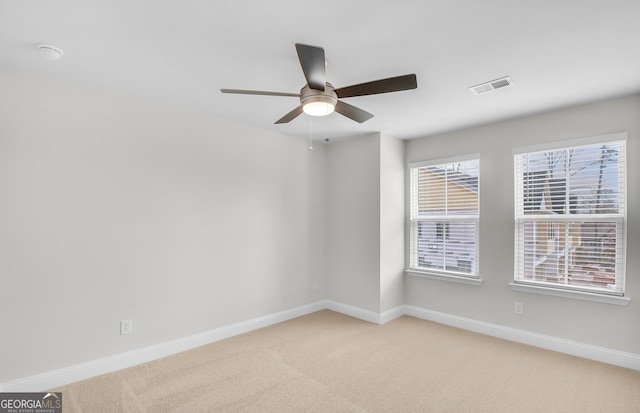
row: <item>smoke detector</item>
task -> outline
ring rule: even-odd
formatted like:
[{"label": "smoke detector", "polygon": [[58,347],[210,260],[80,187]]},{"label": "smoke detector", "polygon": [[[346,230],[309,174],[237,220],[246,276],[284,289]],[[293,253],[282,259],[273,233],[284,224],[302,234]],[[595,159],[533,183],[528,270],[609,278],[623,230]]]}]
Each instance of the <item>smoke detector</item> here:
[{"label": "smoke detector", "polygon": [[38,50],[42,57],[48,60],[60,60],[64,52],[60,48],[47,44],[43,44],[41,43],[36,45],[36,49]]},{"label": "smoke detector", "polygon": [[478,95],[493,91],[502,88],[512,86],[513,82],[509,76],[500,78],[474,86],[470,87],[469,86],[469,90],[476,95]]}]

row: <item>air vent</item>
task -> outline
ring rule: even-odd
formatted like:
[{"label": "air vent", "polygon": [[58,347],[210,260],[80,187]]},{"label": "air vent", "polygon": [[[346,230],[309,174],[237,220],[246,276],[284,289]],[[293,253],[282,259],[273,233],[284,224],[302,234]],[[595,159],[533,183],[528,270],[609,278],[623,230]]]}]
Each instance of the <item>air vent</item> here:
[{"label": "air vent", "polygon": [[508,76],[501,78],[497,79],[474,86],[469,88],[471,92],[477,95],[482,94],[513,85],[513,83],[510,77]]}]

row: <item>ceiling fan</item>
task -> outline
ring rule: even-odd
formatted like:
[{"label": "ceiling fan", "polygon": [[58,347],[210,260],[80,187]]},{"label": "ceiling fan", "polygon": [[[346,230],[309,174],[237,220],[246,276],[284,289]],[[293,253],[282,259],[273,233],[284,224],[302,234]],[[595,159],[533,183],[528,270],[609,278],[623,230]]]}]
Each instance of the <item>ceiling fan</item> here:
[{"label": "ceiling fan", "polygon": [[307,84],[301,89],[300,93],[290,93],[234,89],[221,89],[221,93],[296,97],[300,98],[300,105],[275,122],[275,124],[287,123],[294,119],[304,112],[313,116],[325,116],[335,111],[348,118],[360,123],[364,122],[373,117],[373,114],[339,100],[345,98],[393,92],[413,89],[417,88],[416,74],[411,74],[378,80],[335,89],[330,83],[326,82],[325,73],[326,64],[324,49],[319,47],[296,43],[295,47]]}]

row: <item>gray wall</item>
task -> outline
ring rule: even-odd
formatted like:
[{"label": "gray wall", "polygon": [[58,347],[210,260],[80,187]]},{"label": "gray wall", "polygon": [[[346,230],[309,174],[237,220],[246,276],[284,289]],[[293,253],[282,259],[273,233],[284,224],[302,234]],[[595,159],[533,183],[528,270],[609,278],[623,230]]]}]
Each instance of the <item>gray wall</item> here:
[{"label": "gray wall", "polygon": [[[32,375],[177,338],[324,299],[325,217],[324,151],[321,146],[311,153],[304,141],[173,108],[48,79],[2,70],[0,74],[0,275],[2,298],[0,302],[0,382]],[[133,335],[119,336],[119,320],[133,319]],[[320,282],[320,291],[311,291],[314,280]]]},{"label": "gray wall", "polygon": [[[480,274],[484,282],[480,287],[406,276],[406,304],[528,331],[629,352],[640,355],[640,279],[640,215],[640,197],[638,181],[640,174],[640,96],[637,95],[554,111],[411,141],[406,143],[406,162],[412,162],[480,152]],[[514,189],[512,148],[562,140],[601,135],[621,131],[628,131],[627,158],[628,185],[627,268],[626,295],[633,298],[628,307],[512,291],[508,285],[513,279]],[[514,301],[524,302],[524,316],[513,315]]]},{"label": "gray wall", "polygon": [[327,148],[327,160],[328,266],[327,271],[328,299],[378,313],[403,305],[404,292],[404,141],[379,133],[373,133],[330,144]]},{"label": "gray wall", "polygon": [[375,133],[333,143],[327,146],[327,215],[328,219],[327,238],[327,263],[327,295],[329,299],[370,311],[379,312],[380,302],[380,135]]},{"label": "gray wall", "polygon": [[404,142],[400,140],[381,133],[380,142],[380,244],[379,248],[380,254],[380,313],[404,305],[404,244],[405,234],[404,227],[405,223],[404,212],[405,205],[404,192],[405,169],[404,154]]},{"label": "gray wall", "polygon": [[[0,303],[0,383],[194,334],[327,298],[373,312],[384,312],[404,303],[454,315],[640,354],[640,294],[639,219],[640,201],[636,179],[639,174],[640,96],[615,99],[406,142],[377,133],[319,146],[310,152],[305,141],[146,101],[0,69],[0,279],[3,294]],[[628,227],[627,294],[634,300],[626,307],[516,292],[508,287],[513,275],[513,147],[617,132],[628,131],[629,215]],[[480,267],[484,284],[475,286],[404,276],[405,243],[405,170],[408,162],[481,152]],[[120,337],[118,322],[132,318],[134,334]],[[513,301],[525,303],[525,316],[513,315]],[[319,282],[320,291],[312,292],[313,282]]]}]

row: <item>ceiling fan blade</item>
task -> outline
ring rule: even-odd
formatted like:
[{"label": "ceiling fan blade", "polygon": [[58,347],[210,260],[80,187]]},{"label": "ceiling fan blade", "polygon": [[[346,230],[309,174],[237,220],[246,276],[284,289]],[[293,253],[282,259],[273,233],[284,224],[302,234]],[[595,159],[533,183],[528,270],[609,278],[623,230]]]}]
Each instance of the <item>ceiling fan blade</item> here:
[{"label": "ceiling fan blade", "polygon": [[303,109],[302,104],[291,111],[275,122],[275,124],[278,124],[287,123],[299,116],[299,115],[303,113]]},{"label": "ceiling fan blade", "polygon": [[373,81],[350,86],[341,88],[334,90],[339,98],[344,98],[393,92],[413,89],[417,88],[417,79],[415,74],[409,74],[390,78]]},{"label": "ceiling fan blade", "polygon": [[246,90],[234,89],[220,89],[221,93],[240,94],[256,95],[277,96],[300,97],[299,93],[274,92],[266,91]]},{"label": "ceiling fan blade", "polygon": [[373,114],[372,114],[354,106],[341,101],[338,101],[335,107],[335,111],[346,117],[351,119],[359,123],[363,123],[373,117]]},{"label": "ceiling fan blade", "polygon": [[307,83],[311,89],[320,90],[324,91],[326,82],[326,71],[324,48],[296,43],[295,45],[301,66],[306,79]]}]

